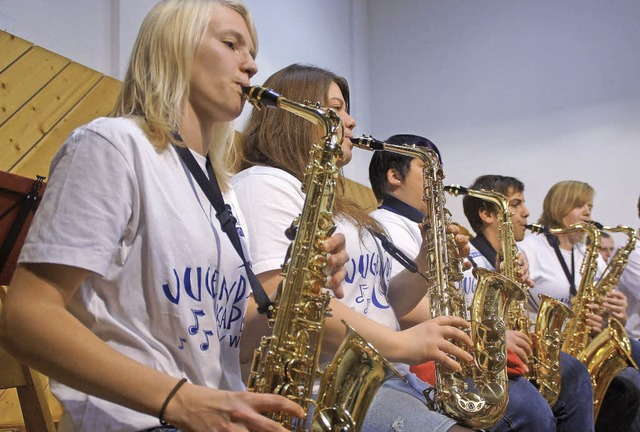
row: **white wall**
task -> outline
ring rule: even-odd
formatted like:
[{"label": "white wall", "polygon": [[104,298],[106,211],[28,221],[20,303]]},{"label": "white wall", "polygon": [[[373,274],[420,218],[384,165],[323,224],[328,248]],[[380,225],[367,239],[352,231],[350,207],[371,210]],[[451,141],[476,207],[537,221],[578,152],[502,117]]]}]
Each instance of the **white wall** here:
[{"label": "white wall", "polygon": [[[640,187],[636,174],[640,153],[636,142],[640,132],[640,51],[634,46],[640,38],[640,3],[636,0],[518,0],[245,0],[254,15],[260,38],[259,73],[252,82],[261,84],[271,73],[293,62],[306,62],[329,68],[346,77],[352,86],[353,116],[359,121],[355,134],[366,133],[382,139],[394,133],[417,133],[431,138],[442,149],[448,181],[467,185],[480,174],[497,173],[517,176],[527,184],[527,201],[534,220],[539,214],[543,196],[553,183],[567,178],[590,182],[597,190],[594,217],[611,226],[620,223],[638,226],[636,205]],[[121,79],[138,25],[155,0],[0,0],[0,27],[81,63]],[[344,170],[347,176],[367,185],[369,155],[356,150],[353,163]],[[456,219],[465,222],[458,199],[448,199]]]},{"label": "white wall", "polygon": [[[549,187],[559,180],[572,179],[589,182],[597,190],[593,217],[608,225],[625,224],[638,227],[636,206],[640,192],[638,165],[640,161],[640,52],[636,46],[640,36],[640,2],[632,0],[564,0],[488,1],[440,0],[373,0],[369,3],[372,134],[383,138],[396,133],[416,133],[431,138],[443,152],[447,182],[469,185],[478,175],[494,173],[516,176],[525,182],[527,201],[533,220],[539,216],[544,196]],[[447,201],[457,220],[466,223],[459,199],[453,198]]]}]

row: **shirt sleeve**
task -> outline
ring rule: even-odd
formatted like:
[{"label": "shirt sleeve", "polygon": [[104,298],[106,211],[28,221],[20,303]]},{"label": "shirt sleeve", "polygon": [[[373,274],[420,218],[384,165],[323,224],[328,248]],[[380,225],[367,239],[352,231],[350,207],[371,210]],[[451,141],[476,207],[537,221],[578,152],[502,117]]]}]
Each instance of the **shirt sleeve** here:
[{"label": "shirt sleeve", "polygon": [[253,271],[257,274],[281,268],[288,248],[291,242],[285,235],[285,231],[300,213],[304,204],[304,198],[300,188],[300,183],[293,178],[289,179],[283,176],[264,172],[256,173],[250,172],[234,185],[239,205],[245,217],[249,240]]},{"label": "shirt sleeve", "polygon": [[117,252],[127,226],[132,217],[133,197],[137,192],[135,177],[129,164],[115,146],[104,137],[86,128],[82,128],[71,134],[54,158],[47,187],[22,250],[19,263],[49,263],[66,265],[84,269],[104,275]]}]

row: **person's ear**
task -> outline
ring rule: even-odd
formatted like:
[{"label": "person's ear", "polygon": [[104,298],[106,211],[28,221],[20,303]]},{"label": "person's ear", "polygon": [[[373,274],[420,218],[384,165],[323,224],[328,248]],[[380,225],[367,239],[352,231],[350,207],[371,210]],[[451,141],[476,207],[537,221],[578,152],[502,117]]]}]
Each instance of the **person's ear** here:
[{"label": "person's ear", "polygon": [[395,187],[400,186],[402,182],[402,179],[398,170],[394,168],[390,168],[387,172],[387,182],[390,186]]},{"label": "person's ear", "polygon": [[482,220],[483,224],[488,225],[493,224],[496,220],[496,215],[485,208],[483,208],[478,211],[480,219]]}]

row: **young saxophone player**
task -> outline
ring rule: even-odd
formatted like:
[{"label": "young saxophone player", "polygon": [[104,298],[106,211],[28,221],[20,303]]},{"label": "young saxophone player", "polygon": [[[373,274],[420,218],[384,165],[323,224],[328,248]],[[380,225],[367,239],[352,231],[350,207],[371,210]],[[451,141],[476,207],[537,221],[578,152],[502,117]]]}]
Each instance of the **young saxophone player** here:
[{"label": "young saxophone player", "polygon": [[[421,240],[418,224],[423,220],[427,209],[422,199],[423,187],[422,167],[419,160],[387,152],[376,152],[372,158],[369,169],[370,179],[373,190],[382,205],[371,214],[386,228],[395,244],[410,257],[415,256],[418,252]],[[575,360],[563,366],[567,381],[576,380],[583,384],[574,388],[567,388],[552,409],[534,386],[520,375],[510,374],[509,385],[509,404],[504,418],[490,430],[509,430],[513,429],[532,430],[580,430],[593,430],[593,426],[590,394],[580,394],[585,388],[590,392],[589,376],[584,367]],[[522,333],[507,331],[509,349],[516,353],[526,365],[531,354],[531,342]],[[430,141],[425,138],[413,135],[395,135],[386,141],[395,144],[413,144],[428,147],[439,153],[437,147]],[[463,288],[468,297],[473,297],[476,281],[470,270],[465,273]],[[528,214],[523,204],[514,218],[520,219]],[[527,278],[526,267],[522,273],[523,281]],[[477,250],[472,245],[472,250],[477,257]],[[419,320],[419,316],[411,318],[413,322]],[[492,269],[490,263],[483,266]]]},{"label": "young saxophone player", "polygon": [[[138,34],[120,96],[112,116],[95,120],[73,131],[54,158],[48,186],[25,243],[0,316],[1,341],[17,357],[51,377],[53,392],[66,408],[58,430],[82,432],[154,430],[196,432],[222,430],[286,431],[262,414],[276,412],[300,417],[303,411],[297,404],[280,395],[248,393],[241,379],[238,340],[256,308],[248,310],[249,272],[209,201],[181,156],[191,157],[212,183],[217,178],[224,200],[232,210],[241,229],[245,223],[228,180],[230,167],[223,163],[232,143],[232,121],[241,114],[244,102],[242,89],[256,72],[256,34],[248,10],[237,0],[167,0],[158,2],[147,15]],[[338,287],[347,258],[342,235],[335,235],[323,244],[335,253],[328,260],[335,273],[329,286]],[[268,327],[253,327],[256,332],[266,335]],[[247,239],[241,232],[236,238],[242,245]]]},{"label": "young saxophone player", "polygon": [[[618,289],[627,296],[628,302],[628,319],[625,327],[629,336],[635,339],[640,339],[640,248],[640,242],[636,242],[635,249],[629,256],[628,263],[618,283]],[[640,217],[640,197],[637,204],[638,217]],[[640,230],[637,232],[640,234]]]},{"label": "young saxophone player", "polygon": [[[570,305],[573,299],[577,298],[583,277],[579,270],[587,251],[583,232],[570,232],[553,236],[529,235],[520,244],[521,251],[526,252],[530,265],[531,276],[535,283],[529,299],[530,310],[536,311],[538,294],[544,294]],[[559,182],[552,186],[545,197],[539,223],[554,229],[564,229],[576,223],[585,223],[590,221],[595,191],[589,184],[579,181],[568,180]],[[632,368],[626,368],[611,382],[598,416],[596,428],[603,431],[612,428],[624,430],[635,430],[632,421],[638,424],[638,372]],[[604,297],[603,306],[624,325],[626,321],[627,300],[625,295],[614,289]],[[587,321],[594,333],[602,330],[603,317],[595,313],[590,313]],[[636,363],[640,358],[640,343],[631,338],[632,356]],[[605,266],[601,257],[597,256],[597,269],[593,279],[599,279]]]},{"label": "young saxophone player", "polygon": [[[332,317],[326,320],[324,344],[336,348],[346,333],[339,319],[344,319],[383,355],[393,362],[415,364],[430,359],[438,359],[455,371],[461,367],[450,355],[461,361],[471,361],[471,356],[447,340],[452,338],[467,346],[471,341],[459,327],[467,328],[466,320],[453,317],[436,318],[406,331],[398,331],[398,318],[412,308],[427,292],[423,279],[407,272],[390,279],[390,258],[367,228],[381,229],[359,206],[337,193],[333,216],[339,232],[345,233],[350,260],[346,266],[347,272],[344,285],[345,296],[341,301],[331,299]],[[305,196],[301,186],[312,143],[319,138],[318,129],[309,123],[281,110],[253,111],[244,132],[242,169],[232,180],[241,207],[247,216],[249,233],[260,233],[261,242],[251,242],[251,254],[256,272],[267,291],[273,291],[282,279],[281,268],[288,244],[284,233],[303,208]],[[396,430],[411,431],[436,430],[463,430],[454,420],[428,409],[421,391],[428,386],[407,371],[406,366],[403,371],[410,385],[398,379],[387,381],[376,394],[361,429],[368,432]],[[349,87],[344,79],[326,70],[312,66],[293,64],[272,75],[264,84],[292,100],[318,101],[325,107],[336,111],[342,119],[345,127],[340,166],[351,160],[351,137],[355,122],[349,114]],[[466,241],[461,237],[459,247],[465,252]],[[249,348],[246,353],[248,362],[251,352]],[[250,348],[250,339],[244,339]]]}]

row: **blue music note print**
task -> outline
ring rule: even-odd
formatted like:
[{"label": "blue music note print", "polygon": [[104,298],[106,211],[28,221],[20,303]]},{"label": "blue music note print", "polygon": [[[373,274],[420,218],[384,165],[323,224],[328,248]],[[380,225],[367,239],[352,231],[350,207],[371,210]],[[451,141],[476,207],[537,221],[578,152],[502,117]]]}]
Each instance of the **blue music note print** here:
[{"label": "blue music note print", "polygon": [[179,338],[180,344],[178,348],[181,350],[184,350],[185,344],[185,342],[188,340],[184,338]]},{"label": "blue music note print", "polygon": [[205,342],[201,344],[200,343],[200,348],[203,352],[204,351],[208,350],[210,345],[209,338],[209,337],[213,335],[213,331],[211,330],[203,330],[203,334],[205,335]]},{"label": "blue music note print", "polygon": [[199,317],[203,317],[206,315],[204,311],[199,309],[191,309],[195,321],[194,325],[188,327],[188,331],[190,335],[194,335],[198,333],[199,329]]}]

